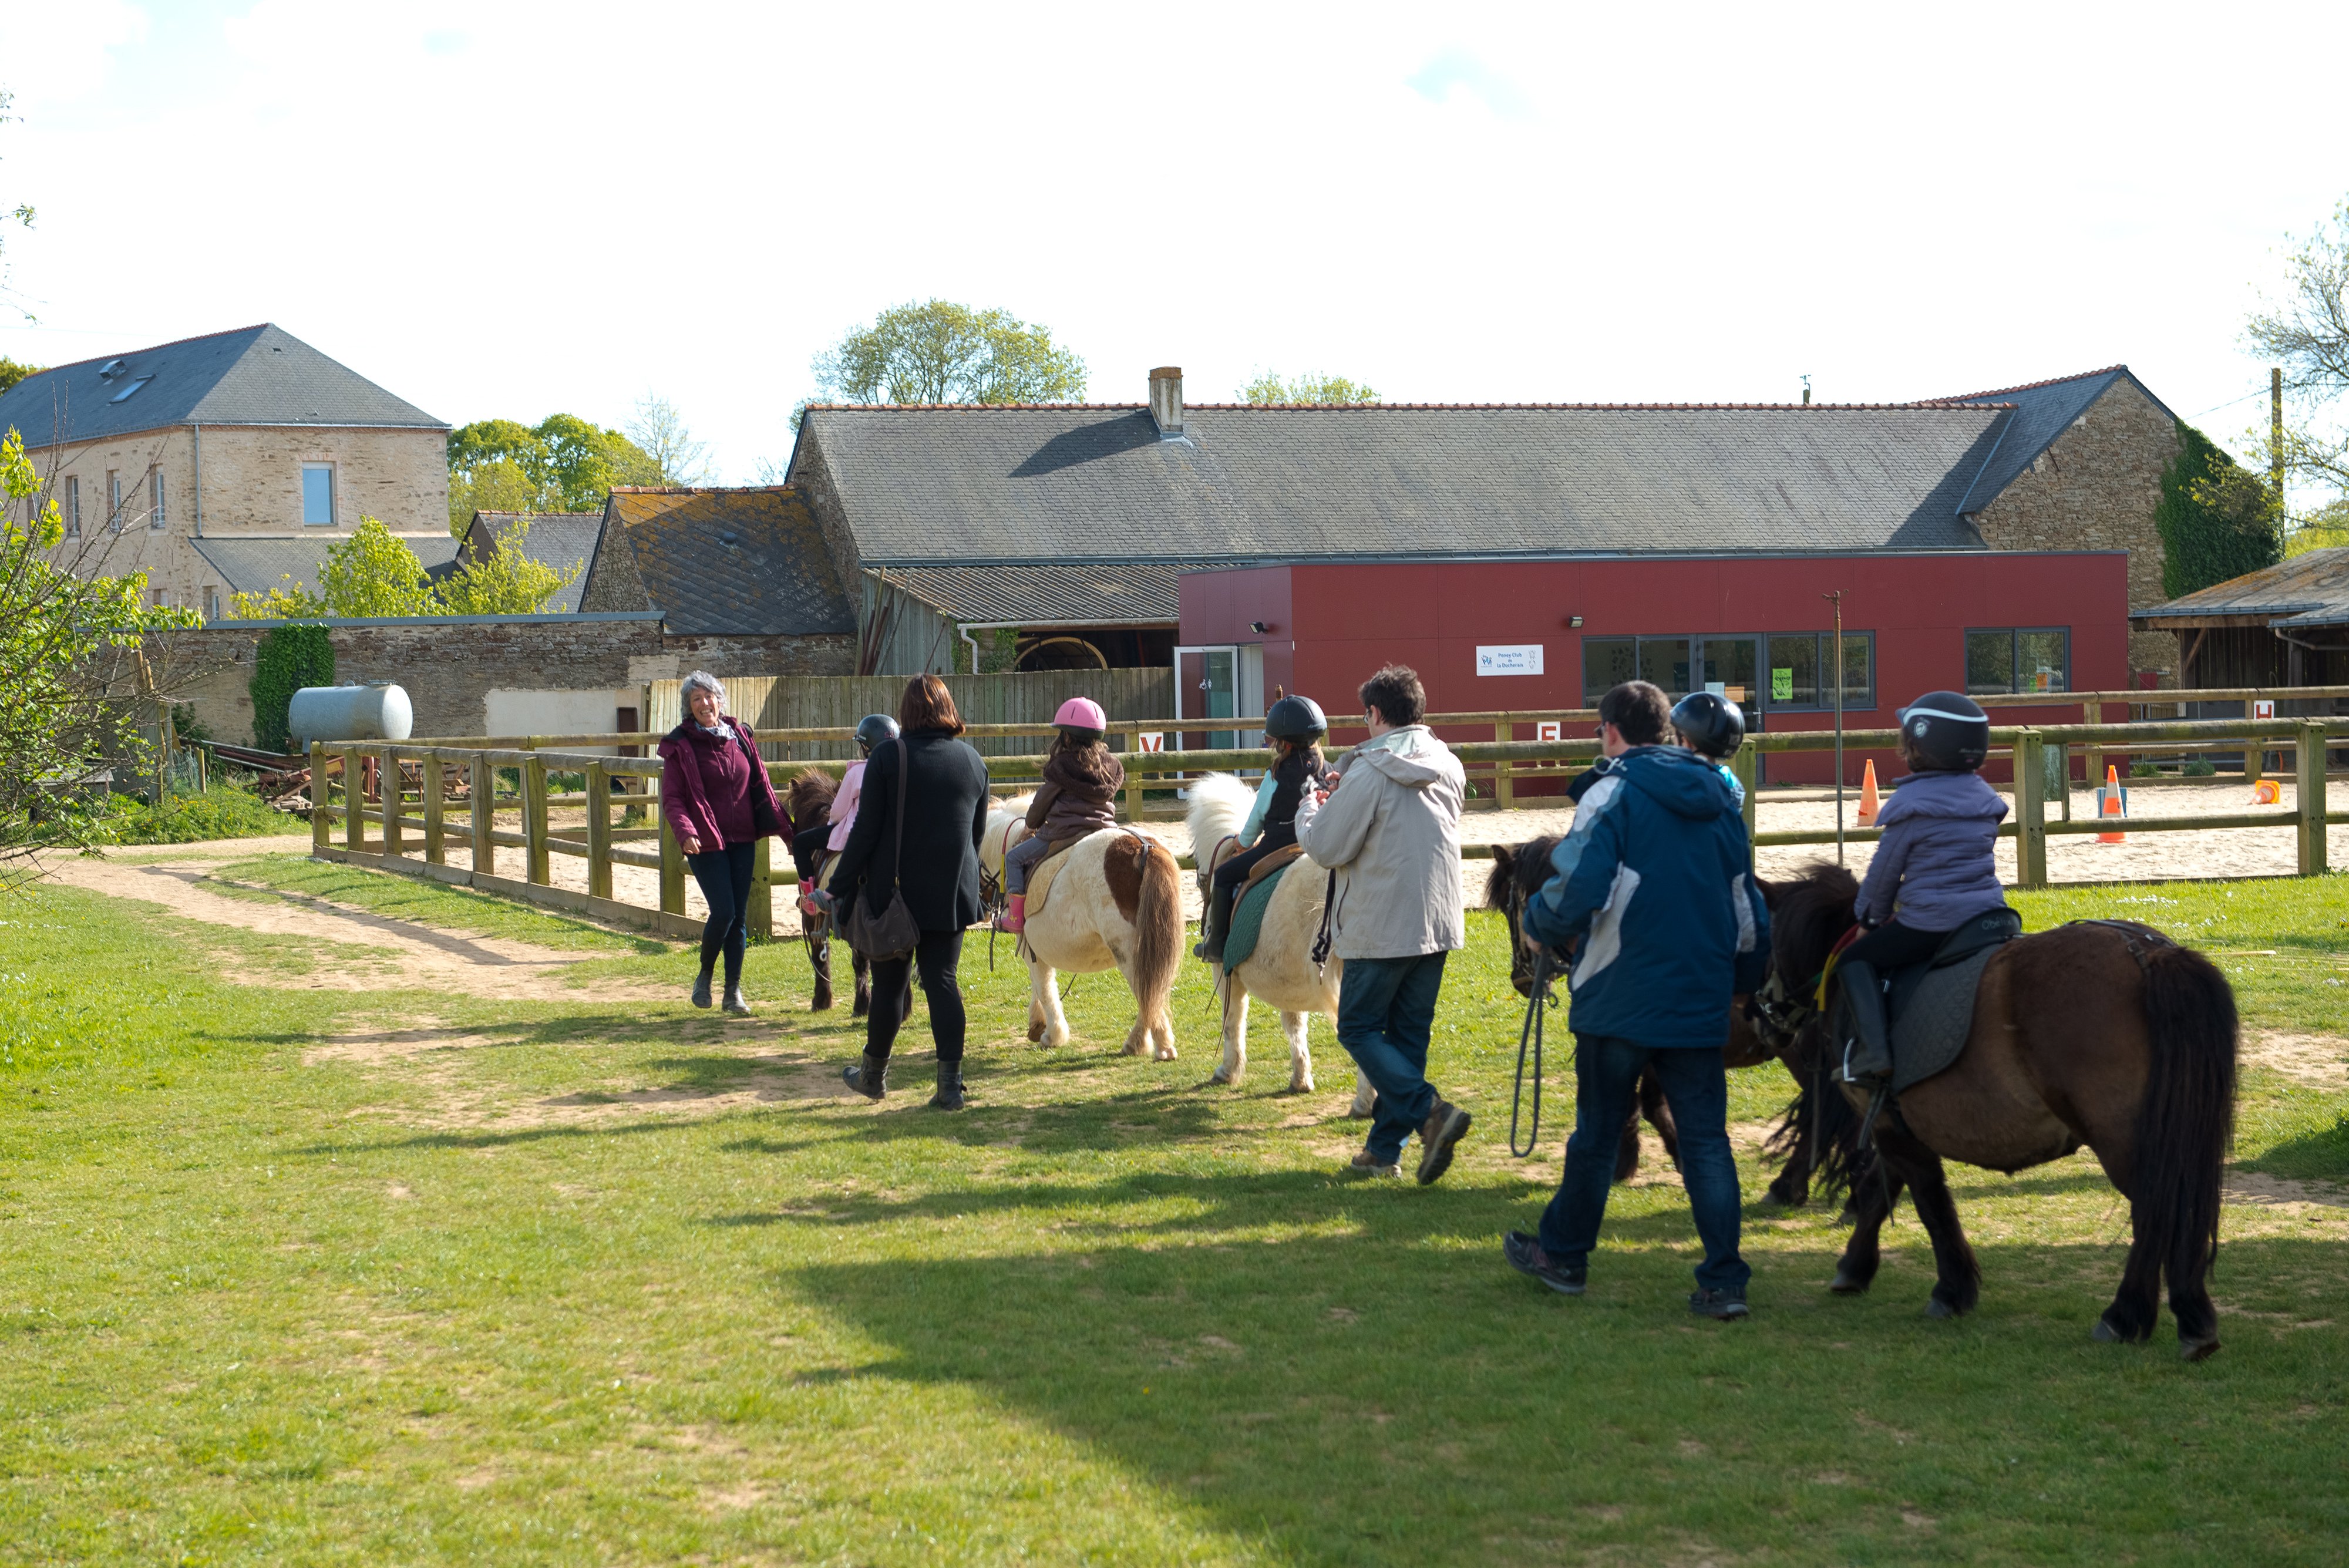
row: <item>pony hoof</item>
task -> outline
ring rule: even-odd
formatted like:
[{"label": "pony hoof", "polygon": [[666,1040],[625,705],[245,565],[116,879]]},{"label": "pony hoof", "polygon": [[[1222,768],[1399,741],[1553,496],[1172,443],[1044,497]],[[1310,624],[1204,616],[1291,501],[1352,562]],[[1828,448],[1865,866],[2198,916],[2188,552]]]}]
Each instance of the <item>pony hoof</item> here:
[{"label": "pony hoof", "polygon": [[2116,1325],[2106,1317],[2100,1316],[2091,1333],[2094,1342],[2106,1344],[2126,1344],[2134,1343],[2147,1336],[2143,1334],[2133,1334]]},{"label": "pony hoof", "polygon": [[1044,1038],[1045,1025],[1040,1022],[1031,1021],[1028,1027],[1027,1038],[1031,1044],[1040,1042]]},{"label": "pony hoof", "polygon": [[2220,1343],[2216,1337],[2201,1340],[2180,1340],[2180,1358],[2189,1363],[2196,1363],[2207,1359],[2220,1349]]},{"label": "pony hoof", "polygon": [[1868,1291],[1871,1282],[1850,1271],[1839,1268],[1831,1283],[1830,1290],[1833,1293],[1853,1295],[1864,1293]]},{"label": "pony hoof", "polygon": [[1225,1070],[1219,1067],[1213,1072],[1202,1086],[1232,1086],[1235,1081],[1226,1074]]},{"label": "pony hoof", "polygon": [[1924,1310],[1924,1315],[1930,1320],[1945,1320],[1953,1319],[1961,1315],[1960,1309],[1937,1296],[1930,1299]]}]

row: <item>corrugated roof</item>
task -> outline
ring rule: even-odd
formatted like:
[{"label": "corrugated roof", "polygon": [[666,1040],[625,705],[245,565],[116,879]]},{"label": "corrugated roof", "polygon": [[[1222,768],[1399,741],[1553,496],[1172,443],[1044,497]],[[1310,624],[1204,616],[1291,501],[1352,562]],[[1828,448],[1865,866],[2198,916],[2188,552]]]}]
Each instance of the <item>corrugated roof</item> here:
[{"label": "corrugated roof", "polygon": [[2233,616],[2267,616],[2273,624],[2335,625],[2349,618],[2349,546],[2309,551],[2282,562],[2148,608],[2130,612],[2137,619],[2187,618]]},{"label": "corrugated roof", "polygon": [[1075,561],[1048,566],[916,566],[884,570],[883,575],[960,622],[1091,625],[1176,624],[1180,619],[1178,581],[1180,573],[1231,564],[1216,562],[1129,562],[1114,565]]},{"label": "corrugated roof", "polygon": [[716,634],[843,634],[856,631],[856,619],[816,520],[799,493],[789,487],[662,489],[618,487],[611,493],[605,515],[606,548],[615,527],[624,531],[652,607],[660,609],[671,632]]},{"label": "corrugated roof", "polygon": [[569,514],[522,514],[477,511],[468,529],[463,554],[470,560],[477,549],[507,538],[518,523],[527,524],[521,553],[526,557],[572,578],[545,602],[543,613],[571,613],[576,611],[585,584],[586,564],[593,556],[605,516],[602,513]]},{"label": "corrugated roof", "polygon": [[[262,537],[234,536],[190,539],[190,544],[220,575],[225,592],[264,593],[278,587],[306,593],[316,593],[319,572],[329,551],[349,536],[323,533],[314,535]],[[460,543],[454,536],[444,534],[396,535],[405,542],[429,571],[438,572],[454,562]]]},{"label": "corrugated roof", "polygon": [[30,376],[0,396],[0,428],[16,428],[29,448],[88,441],[185,424],[446,429],[450,427],[270,323],[80,360]]},{"label": "corrugated roof", "polygon": [[1535,555],[1638,551],[1983,549],[1957,504],[1995,446],[2010,410],[1986,406],[1185,406],[1183,435],[1164,440],[1143,409],[1060,404],[1052,407],[812,408],[806,413],[865,564],[894,568],[982,564]]}]

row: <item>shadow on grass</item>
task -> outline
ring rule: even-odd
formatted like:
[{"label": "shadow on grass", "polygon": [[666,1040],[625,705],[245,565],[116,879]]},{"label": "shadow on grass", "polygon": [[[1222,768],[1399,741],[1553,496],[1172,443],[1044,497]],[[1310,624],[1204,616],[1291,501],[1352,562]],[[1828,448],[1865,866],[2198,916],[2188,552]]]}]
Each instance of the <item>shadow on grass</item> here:
[{"label": "shadow on grass", "polygon": [[[1490,1210],[1489,1194],[1436,1192],[1394,1205],[1357,1194],[1355,1235],[1044,1251],[1005,1257],[957,1255],[947,1227],[918,1255],[787,1270],[783,1288],[888,1347],[874,1372],[893,1380],[966,1386],[1079,1440],[1282,1563],[1810,1561],[1907,1560],[1926,1539],[1936,1561],[2195,1561],[2217,1529],[2240,1561],[2323,1562],[2345,1512],[2336,1468],[2341,1410],[2309,1399],[2310,1361],[2338,1366],[2345,1335],[2334,1325],[2292,1332],[2308,1293],[2332,1293],[2349,1248],[2265,1240],[2230,1249],[2229,1353],[2199,1367],[2178,1364],[2168,1320],[2151,1346],[2094,1345],[2088,1333],[2119,1270],[2119,1248],[2005,1245],[1986,1249],[1983,1310],[1956,1324],[1923,1321],[1924,1263],[1896,1253],[1875,1295],[1842,1299],[1772,1258],[1755,1283],[1754,1321],[1717,1326],[1686,1315],[1687,1257],[1609,1238],[1585,1298],[1563,1300],[1506,1269],[1495,1244],[1433,1254],[1419,1244]],[[1316,1183],[1295,1176],[1239,1183],[1261,1210],[1310,1219]],[[1113,1519],[1070,1521],[1071,1554],[1112,1556]],[[2180,1441],[2180,1401],[2192,1407],[2192,1441]]]}]

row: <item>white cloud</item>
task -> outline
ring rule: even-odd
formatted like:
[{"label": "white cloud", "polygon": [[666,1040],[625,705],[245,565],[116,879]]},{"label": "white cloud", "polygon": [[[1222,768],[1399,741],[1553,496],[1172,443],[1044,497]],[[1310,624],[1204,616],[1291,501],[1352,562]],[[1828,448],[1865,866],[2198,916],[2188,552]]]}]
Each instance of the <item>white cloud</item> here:
[{"label": "white cloud", "polygon": [[18,112],[90,97],[107,87],[116,49],[145,43],[150,29],[146,12],[121,0],[73,0],[67,4],[40,4],[34,0],[19,0],[0,9],[0,87],[13,94]]}]

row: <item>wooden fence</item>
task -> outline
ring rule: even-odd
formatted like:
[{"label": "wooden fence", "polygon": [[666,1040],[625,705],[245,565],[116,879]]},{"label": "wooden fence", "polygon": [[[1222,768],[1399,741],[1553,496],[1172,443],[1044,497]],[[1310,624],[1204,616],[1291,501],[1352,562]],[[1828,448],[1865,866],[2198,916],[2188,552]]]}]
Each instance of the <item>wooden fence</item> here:
[{"label": "wooden fence", "polygon": [[[378,742],[314,744],[311,750],[314,857],[405,872],[679,937],[697,936],[699,925],[685,917],[686,861],[657,810],[658,760],[536,748]],[[2292,754],[2297,788],[2294,806],[2222,815],[2129,821],[2129,833],[2294,827],[2301,876],[2326,871],[2326,825],[2349,821],[2349,812],[2326,809],[2326,748],[2349,742],[2349,720],[2277,719],[1993,728],[1993,753],[2014,760],[2015,810],[2000,835],[2017,838],[2018,886],[2045,887],[2047,837],[2105,831],[2096,819],[2047,819],[2047,751],[2075,747],[2130,754],[2161,742],[2259,747]],[[1837,739],[1829,731],[1754,735],[1732,763],[1746,784],[1746,829],[1758,846],[1872,841],[1875,828],[1756,832],[1754,780],[1760,753],[1830,749]],[[1271,753],[1255,748],[1130,755],[1128,811],[1143,805],[1145,787],[1173,790],[1185,773],[1263,769]],[[1596,739],[1455,742],[1464,764],[1495,771],[1505,784],[1517,768],[1586,764],[1599,751]],[[754,935],[772,935],[772,886],[796,881],[789,864],[774,865],[769,838],[759,840],[749,919]],[[657,909],[614,898],[613,867],[640,867],[658,873]],[[1034,777],[1042,758],[1024,753],[988,759],[991,780],[1013,785]],[[551,867],[557,854],[586,860],[585,890],[554,886]],[[446,772],[461,768],[471,786],[461,822],[449,821]],[[375,758],[382,795],[373,805],[352,790],[366,759]],[[525,877],[518,880],[494,873],[497,846],[523,849]],[[1889,749],[1894,731],[1846,732],[1843,743],[1853,749]],[[556,826],[554,810],[583,807],[581,825]],[[468,868],[446,863],[452,841],[470,848]],[[399,763],[417,763],[420,787],[407,787]],[[770,763],[779,782],[804,763]],[[1489,847],[1467,846],[1463,858],[1489,857]],[[616,808],[648,820],[615,824]],[[581,781],[577,791],[554,788],[571,774]],[[501,775],[511,774],[516,788],[500,794]],[[509,814],[520,816],[519,831],[499,826]]]}]

